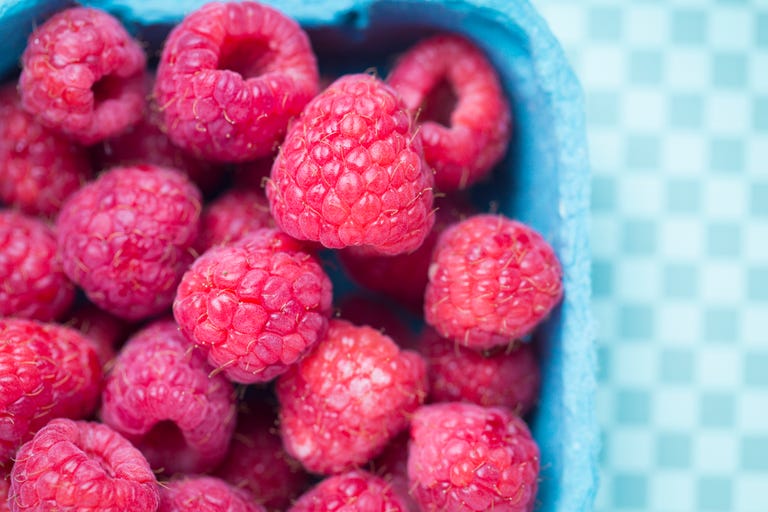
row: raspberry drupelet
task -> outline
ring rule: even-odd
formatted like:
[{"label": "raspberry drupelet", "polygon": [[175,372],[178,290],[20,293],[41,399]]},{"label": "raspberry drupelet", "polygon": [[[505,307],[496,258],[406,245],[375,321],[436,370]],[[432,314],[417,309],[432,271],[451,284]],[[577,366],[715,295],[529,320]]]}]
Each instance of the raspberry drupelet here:
[{"label": "raspberry drupelet", "polygon": [[470,217],[446,229],[440,237],[433,253],[425,295],[424,313],[426,322],[442,336],[474,349],[487,349],[499,345],[506,345],[530,333],[550,312],[559,302],[563,294],[561,266],[553,249],[540,234],[524,224],[499,214],[478,214]]},{"label": "raspberry drupelet", "polygon": [[387,481],[380,477],[363,470],[354,470],[347,472],[327,477],[300,497],[287,512],[342,512],[349,511],[384,512],[410,512],[405,500]]},{"label": "raspberry drupelet", "polygon": [[318,72],[316,60],[307,35],[296,22],[272,7],[251,1],[238,2],[212,2],[189,14],[172,30],[163,47],[154,88],[155,103],[162,114],[162,126],[174,143],[194,154],[210,160],[224,162],[243,162],[271,154],[282,140],[289,120],[297,115],[318,90]]},{"label": "raspberry drupelet", "polygon": [[219,478],[203,475],[187,475],[164,483],[160,490],[161,500],[157,512],[265,512],[264,508],[252,500],[247,493],[230,485]]},{"label": "raspberry drupelet", "polygon": [[222,375],[209,376],[213,369],[207,364],[203,354],[195,350],[190,351],[190,344],[173,320],[161,319],[150,324],[129,339],[116,358],[113,368],[107,376],[102,396],[101,419],[128,439],[143,452],[153,468],[169,475],[177,473],[202,473],[213,469],[224,459],[235,427],[236,415],[236,398],[234,386]]},{"label": "raspberry drupelet", "polygon": [[142,115],[146,92],[146,57],[140,44],[130,36],[118,20],[104,11],[86,7],[72,7],[57,13],[33,31],[21,59],[22,69],[18,85],[24,109],[31,113],[41,123],[64,134],[82,144],[89,145],[119,133],[138,121]]},{"label": "raspberry drupelet", "polygon": [[329,248],[337,249],[349,246],[358,246],[374,253],[391,255],[413,251],[423,243],[433,224],[433,178],[431,170],[424,164],[420,140],[414,133],[412,120],[395,91],[379,79],[366,73],[342,76],[311,101],[290,128],[273,166],[266,190],[272,213],[278,226],[297,239],[316,241]]}]

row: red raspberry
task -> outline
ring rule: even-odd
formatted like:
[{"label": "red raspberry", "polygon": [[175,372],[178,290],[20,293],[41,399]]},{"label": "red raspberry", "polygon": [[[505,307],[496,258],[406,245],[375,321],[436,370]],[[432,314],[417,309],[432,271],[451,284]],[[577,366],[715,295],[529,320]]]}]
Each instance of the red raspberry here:
[{"label": "red raspberry", "polygon": [[64,273],[61,260],[57,254],[56,236],[53,229],[39,219],[12,210],[0,210],[0,284],[0,316],[11,316],[48,321],[60,318],[72,304],[75,294],[74,285]]},{"label": "red raspberry", "polygon": [[31,438],[36,431],[52,418],[65,417],[76,419],[85,418],[94,411],[99,396],[102,373],[96,354],[89,344],[79,332],[63,326],[15,318],[0,318],[0,413],[0,467],[12,457],[19,445]]},{"label": "red raspberry", "polygon": [[10,491],[10,467],[7,471],[0,466],[0,512],[10,512],[10,505],[8,500]]},{"label": "red raspberry", "polygon": [[82,332],[91,343],[103,368],[111,363],[115,356],[117,347],[124,342],[131,326],[120,319],[98,308],[94,305],[86,301],[77,308],[67,320],[66,324]]},{"label": "red raspberry", "polygon": [[156,479],[144,457],[124,438],[107,426],[98,423],[57,418],[51,421],[36,434],[33,439],[21,447],[11,472],[10,503],[14,512],[37,511],[80,512],[155,512],[159,504],[159,489]]},{"label": "red raspberry", "polygon": [[262,190],[244,189],[234,189],[226,192],[211,202],[204,208],[201,218],[201,228],[196,244],[196,250],[201,254],[213,246],[236,241],[250,231],[261,228],[273,228],[274,224],[267,200]]},{"label": "red raspberry", "polygon": [[127,320],[144,319],[163,311],[171,305],[179,279],[194,258],[190,249],[198,234],[201,200],[199,190],[179,171],[149,165],[118,167],[106,172],[71,196],[64,204],[57,221],[59,249],[67,275],[84,290],[90,300],[105,311]]},{"label": "red raspberry", "polygon": [[424,400],[426,393],[426,368],[423,359],[415,352],[401,351],[391,338],[368,326],[356,326],[346,321],[335,319],[330,322],[327,335],[311,354],[278,379],[276,391],[280,406],[281,435],[287,452],[296,458],[311,472],[323,474],[337,473],[364,464],[377,455],[396,434],[406,428],[411,414]]},{"label": "red raspberry", "polygon": [[537,402],[541,377],[538,363],[533,344],[518,342],[505,347],[498,347],[481,352],[461,346],[455,342],[439,336],[434,330],[427,328],[422,336],[421,352],[427,361],[430,381],[430,400],[438,402],[464,401],[486,406],[505,406],[522,416],[528,412]]},{"label": "red raspberry", "polygon": [[141,450],[154,468],[162,468],[166,474],[183,473],[200,473],[213,469],[225,456],[235,427],[236,413],[236,399],[234,387],[223,375],[209,376],[213,369],[206,363],[204,355],[197,351],[189,351],[190,343],[172,320],[159,320],[144,328],[129,339],[120,352],[111,371],[107,376],[102,398],[101,419],[128,439]]},{"label": "red raspberry", "polygon": [[388,482],[393,491],[399,495],[407,506],[406,510],[413,512],[418,512],[419,508],[410,493],[407,471],[409,431],[405,430],[399,434],[388,443],[380,455],[369,464],[369,469],[377,475],[381,477]]},{"label": "red raspberry", "polygon": [[256,2],[212,2],[191,13],[174,28],[165,42],[158,69],[154,91],[156,103],[163,115],[164,128],[176,144],[200,156],[223,162],[242,162],[270,154],[283,138],[289,120],[297,115],[318,90],[318,73],[316,60],[307,35],[296,22],[273,8]]},{"label": "red raspberry", "polygon": [[539,470],[539,450],[524,421],[505,408],[487,408],[473,404],[456,402],[428,405],[418,409],[413,416],[411,426],[411,441],[409,447],[408,472],[412,494],[423,512],[460,511],[529,512],[533,510],[537,489]]},{"label": "red raspberry", "polygon": [[[406,106],[416,114],[421,108],[420,131],[426,161],[435,170],[435,186],[443,192],[465,188],[484,178],[505,154],[511,135],[511,113],[497,74],[490,62],[474,43],[458,35],[441,34],[422,41],[406,52],[395,65],[386,81],[402,95]],[[441,84],[450,91],[449,96],[455,96],[455,108],[449,100],[447,105],[431,105],[440,99]],[[431,117],[430,112],[451,109],[445,119]]]},{"label": "red raspberry", "polygon": [[434,327],[440,335],[454,340],[462,345],[476,349],[484,349],[506,344],[531,332],[541,320],[549,314],[562,297],[562,272],[558,259],[550,245],[530,227],[501,215],[483,214],[473,216],[447,229],[440,238],[434,252],[426,290],[424,311],[426,322]]},{"label": "red raspberry", "polygon": [[290,508],[288,512],[341,512],[350,511],[383,512],[408,512],[409,510],[404,499],[398,494],[386,480],[365,471],[356,470],[328,477],[306,493]]},{"label": "red raspberry", "polygon": [[244,492],[231,486],[222,480],[209,476],[187,476],[164,483],[161,489],[161,501],[157,512],[266,512],[262,506],[252,501],[250,497]]},{"label": "red raspberry", "polygon": [[225,459],[216,470],[215,475],[230,483],[237,488],[248,491],[255,500],[269,510],[285,510],[295,498],[299,496],[309,483],[309,476],[303,469],[300,464],[285,452],[276,426],[277,422],[275,411],[267,403],[261,403],[238,413],[237,427]]},{"label": "red raspberry", "polygon": [[146,59],[140,44],[131,38],[119,21],[108,13],[93,8],[73,7],[57,13],[33,31],[21,59],[22,71],[18,82],[24,109],[33,114],[42,124],[55,129],[83,144],[89,145],[121,132],[141,118],[145,95],[145,71]]},{"label": "red raspberry", "polygon": [[64,199],[80,187],[91,176],[91,168],[85,149],[59,134],[43,126],[21,108],[20,101],[15,87],[7,86],[0,89],[0,180],[0,201],[30,214],[52,217],[58,212]]},{"label": "red raspberry", "polygon": [[373,252],[392,255],[411,251],[421,245],[433,224],[433,175],[424,163],[419,138],[414,135],[412,121],[394,90],[375,77],[364,74],[342,76],[311,101],[290,128],[274,164],[266,191],[277,224],[289,234],[299,239],[318,241],[329,249],[362,245]]}]

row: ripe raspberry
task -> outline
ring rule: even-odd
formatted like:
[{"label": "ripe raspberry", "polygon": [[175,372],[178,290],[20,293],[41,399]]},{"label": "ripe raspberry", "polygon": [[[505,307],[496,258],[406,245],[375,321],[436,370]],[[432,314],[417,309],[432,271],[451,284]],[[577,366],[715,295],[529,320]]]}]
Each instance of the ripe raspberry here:
[{"label": "ripe raspberry", "polygon": [[233,189],[226,192],[211,202],[204,208],[201,218],[201,229],[195,246],[197,251],[201,254],[213,246],[232,242],[237,240],[250,231],[261,228],[273,228],[274,224],[265,195],[262,190],[244,189]]},{"label": "ripe raspberry", "polygon": [[57,13],[33,31],[21,59],[22,67],[19,84],[23,107],[41,123],[57,130],[80,143],[89,145],[120,132],[141,119],[145,95],[145,55],[139,43],[132,39],[118,20],[106,12],[86,7],[72,7]]},{"label": "ripe raspberry", "polygon": [[306,493],[290,508],[288,512],[333,512],[356,511],[381,512],[409,512],[404,499],[384,479],[362,470],[353,470],[345,473],[327,477]]},{"label": "ripe raspberry", "polygon": [[236,431],[233,436],[227,456],[215,471],[215,475],[237,488],[249,492],[255,501],[261,504],[268,510],[285,510],[295,498],[299,496],[309,483],[309,476],[297,461],[290,457],[285,451],[276,426],[277,418],[274,410],[267,403],[257,403],[255,408],[249,407],[238,414]]},{"label": "ripe raspberry", "polygon": [[164,484],[161,489],[161,501],[157,512],[264,512],[265,510],[262,506],[252,501],[246,493],[231,486],[218,478],[207,476],[187,476],[172,480]]},{"label": "ripe raspberry", "polygon": [[[494,68],[481,51],[472,42],[458,35],[441,34],[422,41],[403,54],[390,73],[387,82],[399,92],[410,111],[417,114],[421,108],[420,131],[426,161],[435,170],[435,187],[444,192],[465,188],[485,177],[504,155],[510,139],[511,129],[511,117],[510,108]],[[440,105],[441,84],[451,92],[447,96],[455,96],[455,108],[448,99],[448,105]],[[450,109],[447,116],[431,117],[430,112]]]},{"label": "ripe raspberry", "polygon": [[159,491],[156,479],[144,457],[125,439],[106,425],[90,422],[59,418],[51,421],[36,434],[33,439],[22,446],[19,451],[11,473],[10,503],[14,512],[37,511],[77,512],[155,512],[159,504]]},{"label": "ripe raspberry", "polygon": [[179,171],[148,165],[120,167],[109,170],[71,196],[64,204],[57,221],[59,249],[66,274],[83,289],[90,300],[105,311],[127,320],[144,319],[162,312],[171,305],[179,279],[194,258],[190,249],[198,234],[201,200],[199,190]]},{"label": "ripe raspberry", "polygon": [[36,122],[33,117],[23,110],[15,86],[6,86],[0,89],[0,184],[0,201],[33,215],[52,217],[58,212],[64,199],[80,187],[91,176],[91,167],[85,150],[68,139]]},{"label": "ripe raspberry", "polygon": [[426,370],[424,360],[415,352],[400,350],[391,338],[368,326],[356,326],[346,321],[335,319],[330,322],[327,335],[311,354],[278,379],[276,391],[280,406],[281,435],[287,452],[296,458],[311,472],[323,474],[337,473],[364,464],[378,454],[393,437],[407,426],[411,414],[424,400],[426,393]]},{"label": "ripe raspberry", "polygon": [[283,138],[289,120],[297,115],[318,90],[318,73],[316,60],[307,35],[296,22],[273,8],[256,2],[212,2],[191,13],[174,28],[166,40],[160,60],[154,91],[156,103],[163,115],[163,126],[174,143],[199,156],[221,162],[242,162],[270,154]]},{"label": "ripe raspberry", "polygon": [[439,336],[434,330],[426,328],[422,336],[421,351],[428,363],[428,373],[430,380],[430,400],[437,402],[464,401],[486,406],[505,406],[521,416],[527,413],[537,402],[541,377],[538,363],[532,343],[517,342],[506,347],[498,347],[481,352],[460,346],[455,342]]},{"label": "ripe raspberry", "polygon": [[410,437],[409,431],[405,430],[399,434],[388,443],[380,455],[369,464],[369,470],[389,483],[390,487],[402,498],[407,507],[406,510],[413,512],[418,512],[419,508],[410,493],[410,489],[407,472],[408,450],[408,445]]},{"label": "ripe raspberry", "polygon": [[331,311],[332,283],[316,258],[303,250],[301,244],[279,230],[264,228],[250,233],[234,243],[214,247],[198,258],[182,278],[173,307],[174,316],[182,329],[196,345],[206,352],[211,365],[222,370],[230,380],[247,384],[272,380],[305,355],[324,336]]},{"label": "ripe raspberry", "polygon": [[75,292],[74,285],[64,273],[61,261],[57,254],[56,236],[53,229],[39,219],[11,210],[0,210],[0,316],[11,316],[48,321],[60,318],[72,304]]},{"label": "ripe raspberry", "polygon": [[10,491],[10,467],[6,470],[0,466],[0,512],[10,512],[10,505],[8,500]]},{"label": "ripe raspberry", "polygon": [[370,251],[382,254],[398,254],[414,250],[423,242],[433,224],[433,175],[424,163],[419,138],[414,135],[412,121],[394,90],[372,75],[358,74],[341,77],[311,101],[290,128],[272,169],[266,190],[272,212],[279,227],[298,239],[318,241],[328,248],[363,246]]},{"label": "ripe raspberry", "polygon": [[166,474],[183,473],[200,473],[213,469],[225,456],[235,427],[236,413],[236,399],[234,387],[223,375],[208,376],[212,370],[202,353],[189,350],[190,344],[173,320],[158,320],[144,328],[130,338],[120,352],[111,371],[107,376],[102,398],[101,419],[128,439],[143,452],[153,468],[162,468]]},{"label": "ripe raspberry", "polygon": [[425,296],[424,319],[444,337],[452,339],[462,345],[476,349],[484,349],[506,344],[529,333],[552,310],[562,297],[562,271],[555,252],[540,235],[528,226],[500,215],[484,214],[473,216],[449,228],[442,234],[434,251]]},{"label": "ripe raspberry", "polygon": [[63,326],[15,318],[0,318],[0,424],[0,467],[12,457],[19,445],[31,438],[36,431],[52,418],[65,417],[76,419],[85,418],[94,411],[99,396],[102,373],[97,357],[90,345],[79,332]]},{"label": "ripe raspberry", "polygon": [[423,512],[454,511],[529,512],[533,510],[537,489],[539,469],[539,450],[523,420],[504,408],[487,408],[473,404],[453,402],[429,405],[418,409],[413,416],[411,426],[411,441],[409,447],[408,472],[412,494]]},{"label": "ripe raspberry", "polygon": [[103,368],[111,363],[116,354],[116,350],[125,340],[131,328],[129,324],[85,301],[72,314],[66,322],[66,324],[82,332],[94,349]]}]

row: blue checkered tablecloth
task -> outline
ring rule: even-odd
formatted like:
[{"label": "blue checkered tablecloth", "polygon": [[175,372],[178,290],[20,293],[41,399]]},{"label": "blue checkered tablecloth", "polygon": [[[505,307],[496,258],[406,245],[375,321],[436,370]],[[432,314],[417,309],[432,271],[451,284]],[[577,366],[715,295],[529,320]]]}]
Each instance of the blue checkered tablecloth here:
[{"label": "blue checkered tablecloth", "polygon": [[593,290],[600,360],[598,414],[603,430],[601,484],[596,506],[597,511],[715,511],[768,512],[768,1],[662,0],[533,0],[562,43],[585,90],[593,180],[592,210]]}]

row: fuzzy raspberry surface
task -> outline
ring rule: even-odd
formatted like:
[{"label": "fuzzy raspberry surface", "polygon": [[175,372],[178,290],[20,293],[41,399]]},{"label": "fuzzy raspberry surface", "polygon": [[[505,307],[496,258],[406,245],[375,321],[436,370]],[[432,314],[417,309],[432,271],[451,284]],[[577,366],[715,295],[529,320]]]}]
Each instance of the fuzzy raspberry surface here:
[{"label": "fuzzy raspberry surface", "polygon": [[74,300],[75,292],[74,286],[64,272],[62,262],[57,253],[56,235],[53,229],[40,219],[16,211],[0,209],[0,316],[10,316],[48,321],[62,318]]},{"label": "fuzzy raspberry surface", "polygon": [[534,507],[538,483],[539,467],[539,450],[524,421],[505,408],[487,408],[473,404],[452,402],[424,406],[414,413],[411,424],[411,441],[409,445],[408,472],[412,494],[423,512],[493,511],[498,512],[530,512]]},{"label": "fuzzy raspberry surface", "polygon": [[156,479],[144,457],[128,441],[106,425],[98,423],[57,418],[49,422],[28,442],[21,447],[11,473],[10,505],[13,512],[38,511],[79,512],[156,512],[159,502],[159,491]]},{"label": "fuzzy raspberry surface", "polygon": [[297,115],[318,90],[318,73],[316,60],[307,35],[295,21],[273,8],[255,1],[238,2],[211,2],[186,16],[171,32],[165,42],[159,64],[154,90],[157,107],[162,113],[163,127],[174,143],[199,156],[222,162],[241,162],[271,154],[282,140],[289,120]]},{"label": "fuzzy raspberry surface", "polygon": [[499,214],[480,214],[468,218],[446,229],[438,240],[429,271],[429,282],[426,288],[424,310],[425,320],[442,336],[474,349],[484,349],[507,344],[531,332],[559,302],[563,294],[561,266],[553,249],[539,233],[524,224]]},{"label": "fuzzy raspberry surface", "polygon": [[419,354],[405,350],[401,351],[392,339],[373,328],[366,326],[356,326],[344,320],[334,319],[330,323],[327,335],[311,354],[278,379],[276,391],[280,406],[279,414],[281,434],[286,451],[297,459],[311,472],[322,474],[338,473],[364,464],[377,455],[394,436],[407,427],[410,415],[425,399],[427,382],[426,365]]},{"label": "fuzzy raspberry surface", "polygon": [[273,166],[266,190],[272,212],[278,226],[297,239],[318,241],[326,247],[335,249],[351,246],[362,246],[373,252],[391,255],[412,251],[422,244],[433,224],[433,178],[431,170],[424,164],[420,138],[414,135],[413,121],[395,91],[378,78],[364,73],[342,76],[311,101],[290,128]]},{"label": "fuzzy raspberry surface", "polygon": [[230,485],[221,479],[210,476],[185,476],[165,483],[161,489],[161,501],[157,512],[266,512],[262,506],[254,502],[248,494]]},{"label": "fuzzy raspberry surface", "polygon": [[173,307],[174,317],[191,341],[205,352],[211,365],[221,370],[231,380],[245,384],[270,381],[285,371],[304,356],[324,335],[331,312],[332,284],[316,257],[304,251],[302,244],[277,229],[263,228],[249,233],[235,243],[213,247],[198,258],[182,278]]},{"label": "fuzzy raspberry surface", "polygon": [[221,374],[210,376],[212,369],[198,350],[190,351],[190,343],[173,320],[161,319],[150,324],[131,337],[119,353],[112,369],[107,376],[102,396],[101,419],[132,442],[145,456],[153,468],[170,475],[177,473],[202,473],[213,469],[225,456],[235,427],[236,415],[236,398],[234,386]]},{"label": "fuzzy raspberry surface", "polygon": [[[497,73],[480,49],[470,40],[456,34],[438,34],[422,41],[404,53],[396,63],[387,79],[388,83],[400,93],[406,105],[412,112],[421,114],[419,118],[420,133],[426,161],[435,171],[435,186],[443,192],[466,188],[487,176],[504,155],[511,136],[511,112]],[[441,86],[447,88],[448,94],[440,94]],[[455,96],[455,105],[451,104],[451,96]],[[435,116],[431,113],[446,111]]]},{"label": "fuzzy raspberry surface", "polygon": [[464,401],[486,406],[505,406],[521,416],[525,415],[537,403],[541,377],[541,373],[533,344],[520,342],[483,351],[478,351],[464,347],[451,340],[439,336],[434,330],[428,328],[422,333],[420,351],[427,361],[430,384],[429,401],[439,402]]},{"label": "fuzzy raspberry surface", "polygon": [[127,167],[117,167],[103,173],[94,181],[84,186],[66,201],[57,220],[58,247],[66,274],[83,289],[90,300],[104,310],[126,320],[140,320],[161,313],[171,305],[180,278],[193,260],[192,245],[198,236],[201,207],[200,192],[181,172],[151,165],[138,165]]},{"label": "fuzzy raspberry surface", "polygon": [[91,175],[91,169],[86,150],[60,134],[43,126],[22,108],[16,89],[11,85],[0,88],[0,143],[0,202],[19,209],[29,214],[51,218],[58,212],[64,199],[80,187]]},{"label": "fuzzy raspberry surface", "polygon": [[201,216],[201,228],[196,244],[196,250],[201,254],[213,246],[235,241],[250,231],[262,228],[273,228],[274,224],[267,200],[262,190],[250,189],[230,189],[206,205]]},{"label": "fuzzy raspberry surface", "polygon": [[104,11],[86,7],[72,7],[56,13],[32,32],[21,59],[22,69],[18,85],[24,109],[33,114],[39,122],[66,135],[81,144],[89,145],[121,132],[141,118],[145,95],[145,74],[146,58],[141,45],[130,36],[118,20]]},{"label": "fuzzy raspberry surface", "polygon": [[392,486],[382,478],[362,470],[354,470],[344,473],[327,477],[303,495],[299,499],[289,510],[289,512],[337,512],[354,511],[381,512],[409,512],[404,500]]},{"label": "fuzzy raspberry surface", "polygon": [[100,391],[102,372],[95,352],[79,332],[60,325],[16,318],[0,318],[0,418],[0,469],[13,456],[17,448],[52,418],[65,417],[76,419],[85,418],[95,410]]}]

